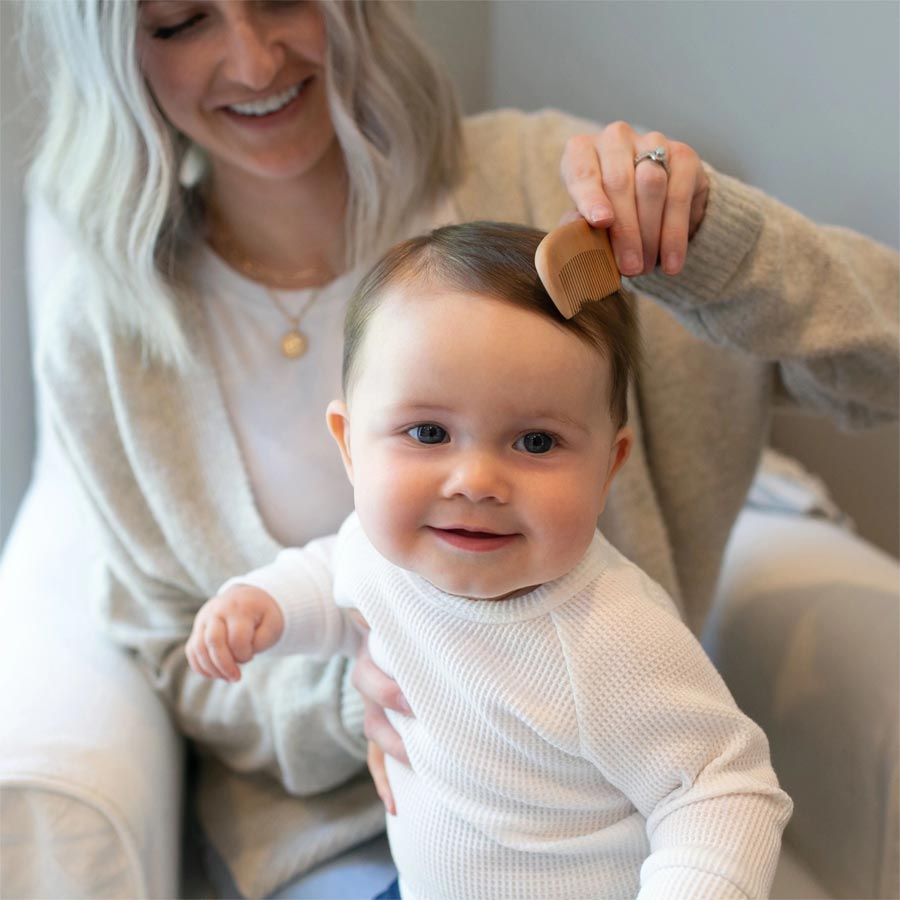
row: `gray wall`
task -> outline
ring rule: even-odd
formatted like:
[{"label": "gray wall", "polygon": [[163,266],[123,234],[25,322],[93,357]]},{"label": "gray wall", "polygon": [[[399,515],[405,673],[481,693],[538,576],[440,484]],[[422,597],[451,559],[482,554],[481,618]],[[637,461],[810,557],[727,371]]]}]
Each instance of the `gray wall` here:
[{"label": "gray wall", "polygon": [[[416,6],[424,35],[443,56],[460,87],[468,112],[502,105],[530,109],[553,106],[602,122],[623,119],[686,141],[717,168],[764,189],[815,220],[849,226],[897,249],[900,240],[898,205],[900,105],[900,4],[889,2],[583,2],[576,0],[494,0],[466,2],[425,0]],[[899,429],[892,427],[848,436],[821,419],[795,413],[778,415],[772,440],[826,479],[836,499],[855,520],[860,532],[896,556],[900,542]],[[473,73],[484,72],[488,85],[472,90]]]}]

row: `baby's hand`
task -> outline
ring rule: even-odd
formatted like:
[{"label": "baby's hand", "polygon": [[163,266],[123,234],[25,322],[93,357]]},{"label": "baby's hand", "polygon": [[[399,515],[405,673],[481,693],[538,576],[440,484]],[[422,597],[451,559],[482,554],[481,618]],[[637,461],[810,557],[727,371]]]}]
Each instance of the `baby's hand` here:
[{"label": "baby's hand", "polygon": [[258,588],[239,584],[208,600],[198,612],[185,650],[190,666],[198,673],[207,677],[216,677],[237,682],[241,677],[238,665],[250,661],[254,655],[271,647],[279,640],[284,628],[283,614],[275,600],[266,592]]}]

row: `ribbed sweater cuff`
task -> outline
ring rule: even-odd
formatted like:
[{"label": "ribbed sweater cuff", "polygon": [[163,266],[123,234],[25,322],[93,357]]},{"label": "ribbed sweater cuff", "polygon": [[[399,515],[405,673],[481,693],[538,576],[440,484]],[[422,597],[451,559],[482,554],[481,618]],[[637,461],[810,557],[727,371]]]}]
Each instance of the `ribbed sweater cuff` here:
[{"label": "ribbed sweater cuff", "polygon": [[631,286],[639,292],[658,297],[676,309],[691,311],[707,302],[721,300],[729,281],[755,246],[763,221],[764,197],[757,191],[706,166],[706,171],[710,181],[710,194],[704,219],[688,246],[686,261],[682,272],[675,276],[665,275],[658,265],[651,273],[630,280]]}]

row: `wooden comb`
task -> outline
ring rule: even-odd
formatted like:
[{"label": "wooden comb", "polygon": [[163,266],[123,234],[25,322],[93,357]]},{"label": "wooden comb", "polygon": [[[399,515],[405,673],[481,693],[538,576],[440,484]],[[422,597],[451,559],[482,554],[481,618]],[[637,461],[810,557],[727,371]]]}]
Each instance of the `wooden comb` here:
[{"label": "wooden comb", "polygon": [[545,288],[562,315],[568,320],[576,315],[586,303],[604,299],[620,289],[621,279],[606,230],[592,228],[582,217],[548,232],[538,246],[535,255],[535,266]]}]

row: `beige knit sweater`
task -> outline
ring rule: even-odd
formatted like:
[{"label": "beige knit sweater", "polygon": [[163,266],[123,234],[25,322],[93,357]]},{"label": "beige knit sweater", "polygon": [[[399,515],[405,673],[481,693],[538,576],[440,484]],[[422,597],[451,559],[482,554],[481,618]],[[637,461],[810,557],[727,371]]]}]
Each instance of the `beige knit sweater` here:
[{"label": "beige knit sweater", "polygon": [[[269,562],[281,548],[264,529],[218,387],[198,304],[185,303],[182,316],[199,365],[189,377],[145,364],[132,342],[90,323],[82,313],[77,280],[53,297],[38,328],[38,363],[53,421],[107,539],[108,563],[97,603],[113,637],[134,652],[185,732],[207,750],[199,774],[199,812],[208,835],[246,896],[262,896],[298,872],[381,830],[384,816],[364,771],[360,700],[349,685],[347,661],[316,662],[301,658],[254,662],[238,686],[202,679],[189,671],[182,648],[197,609],[227,578]],[[609,498],[600,528],[614,545],[665,587],[697,630],[706,613],[728,533],[753,475],[775,399],[790,398],[848,425],[865,425],[896,417],[898,401],[897,254],[845,230],[819,227],[752,189],[713,172],[707,217],[693,239],[685,270],[673,279],[656,274],[636,280],[633,287],[659,300],[642,299],[639,309],[646,354],[631,408],[637,443]],[[462,217],[518,221],[551,228],[569,203],[556,175],[565,138],[593,126],[554,112],[529,116],[509,111],[481,116],[465,123],[469,170],[454,199]]]}]

